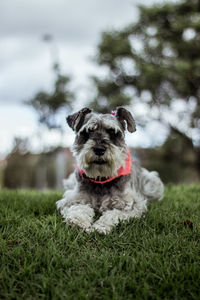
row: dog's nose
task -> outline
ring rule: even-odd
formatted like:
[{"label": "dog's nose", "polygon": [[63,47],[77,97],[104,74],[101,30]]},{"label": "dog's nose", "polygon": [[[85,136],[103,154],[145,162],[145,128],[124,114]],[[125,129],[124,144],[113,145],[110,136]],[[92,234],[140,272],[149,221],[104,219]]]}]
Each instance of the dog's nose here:
[{"label": "dog's nose", "polygon": [[93,149],[94,153],[99,156],[105,155],[104,154],[106,150],[107,149],[103,146],[97,145],[99,146],[95,146]]}]

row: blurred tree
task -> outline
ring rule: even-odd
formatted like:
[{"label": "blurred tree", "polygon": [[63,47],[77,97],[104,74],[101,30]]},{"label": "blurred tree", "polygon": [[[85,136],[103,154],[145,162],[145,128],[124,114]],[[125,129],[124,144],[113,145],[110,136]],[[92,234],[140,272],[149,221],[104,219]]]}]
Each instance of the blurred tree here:
[{"label": "blurred tree", "polygon": [[16,137],[14,138],[13,147],[10,153],[13,154],[13,153],[17,153],[21,155],[29,153],[29,138]]},{"label": "blurred tree", "polygon": [[200,0],[183,1],[175,1],[149,7],[141,5],[139,9],[140,14],[137,23],[132,24],[120,31],[105,32],[98,47],[97,56],[97,61],[100,66],[106,66],[108,72],[105,78],[92,77],[97,89],[97,96],[90,105],[101,112],[106,112],[110,111],[119,105],[124,105],[142,102],[148,109],[148,115],[145,120],[143,115],[143,121],[150,120],[155,119],[168,126],[169,130],[169,137],[174,134],[174,130],[180,132],[182,137],[185,136],[185,140],[191,139],[191,146],[196,153],[198,169],[200,173],[200,153],[199,149],[200,143]]},{"label": "blurred tree", "polygon": [[195,150],[194,152],[192,141],[179,131],[172,127],[171,131],[170,136],[164,143],[161,147],[153,149],[148,149],[146,150],[149,156],[147,160],[142,164],[146,167],[151,170],[157,170],[159,173],[164,183],[191,183],[195,181],[199,182],[200,178],[200,174],[197,165],[197,156]]},{"label": "blurred tree", "polygon": [[57,123],[56,118],[56,114],[60,109],[64,107],[68,109],[71,109],[71,104],[74,97],[72,92],[70,91],[68,86],[70,82],[70,78],[68,76],[62,75],[60,73],[59,66],[58,64],[54,64],[54,70],[56,75],[56,79],[54,84],[53,91],[50,93],[43,91],[38,92],[34,97],[34,98],[29,101],[25,102],[30,105],[35,109],[38,114],[39,118],[39,122],[47,126],[49,129],[54,128],[60,128],[60,125]]}]

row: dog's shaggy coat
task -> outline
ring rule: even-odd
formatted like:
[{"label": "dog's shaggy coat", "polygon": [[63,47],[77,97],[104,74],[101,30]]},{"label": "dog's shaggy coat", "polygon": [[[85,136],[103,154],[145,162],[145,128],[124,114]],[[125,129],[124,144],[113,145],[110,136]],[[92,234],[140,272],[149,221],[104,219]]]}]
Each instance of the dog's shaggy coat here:
[{"label": "dog's shaggy coat", "polygon": [[[62,199],[57,202],[57,207],[67,224],[72,225],[76,225],[81,229],[89,233],[95,230],[105,234],[111,231],[114,225],[118,225],[119,221],[127,220],[133,217],[140,217],[146,211],[148,201],[155,200],[162,200],[164,188],[157,172],[149,172],[145,169],[140,167],[136,162],[132,163],[131,173],[121,176],[117,176],[119,168],[124,167],[127,157],[127,149],[124,138],[126,127],[129,132],[133,132],[136,130],[134,120],[130,112],[123,107],[119,107],[116,111],[115,115],[111,114],[99,114],[92,112],[89,108],[85,108],[67,118],[68,125],[75,131],[76,135],[75,142],[73,146],[73,152],[76,158],[78,167],[75,171],[64,183],[66,191]],[[95,211],[101,212],[101,216],[98,220],[94,221]],[[102,184],[100,181],[114,177],[111,181],[106,182]],[[84,177],[80,174],[84,172]]]}]

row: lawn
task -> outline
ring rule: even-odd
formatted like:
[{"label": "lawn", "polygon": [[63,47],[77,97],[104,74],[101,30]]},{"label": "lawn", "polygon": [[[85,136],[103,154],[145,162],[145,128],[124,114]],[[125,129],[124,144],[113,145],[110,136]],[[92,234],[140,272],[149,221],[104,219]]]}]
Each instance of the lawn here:
[{"label": "lawn", "polygon": [[97,233],[87,234],[79,231],[75,228],[69,228],[62,220],[55,208],[55,202],[61,198],[61,192],[50,192],[46,193],[26,191],[0,191],[0,299],[118,299],[200,299],[200,185],[193,186],[170,186],[166,188],[164,201],[152,203],[146,215],[140,219],[134,219],[127,223],[122,223],[107,236],[102,236]]}]

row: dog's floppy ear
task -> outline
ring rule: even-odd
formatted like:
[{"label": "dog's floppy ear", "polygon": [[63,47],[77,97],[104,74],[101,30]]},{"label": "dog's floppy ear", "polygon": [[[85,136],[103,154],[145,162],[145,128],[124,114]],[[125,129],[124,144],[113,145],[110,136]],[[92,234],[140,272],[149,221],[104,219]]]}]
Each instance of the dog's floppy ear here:
[{"label": "dog's floppy ear", "polygon": [[125,120],[127,124],[127,128],[129,132],[133,132],[136,131],[136,127],[135,122],[132,115],[131,114],[128,110],[122,107],[118,107],[116,112],[116,116],[118,120],[122,125],[124,130],[126,129]]},{"label": "dog's floppy ear", "polygon": [[81,127],[82,126],[84,122],[85,116],[91,112],[92,110],[86,107],[87,108],[84,108],[79,111],[78,112],[68,116],[66,119],[66,120],[68,124],[74,131],[78,132]]}]

